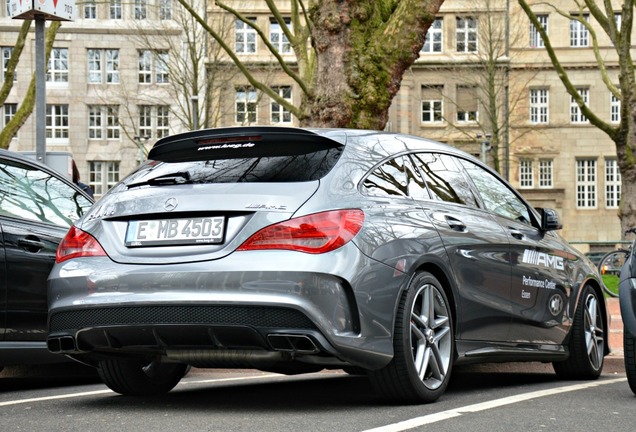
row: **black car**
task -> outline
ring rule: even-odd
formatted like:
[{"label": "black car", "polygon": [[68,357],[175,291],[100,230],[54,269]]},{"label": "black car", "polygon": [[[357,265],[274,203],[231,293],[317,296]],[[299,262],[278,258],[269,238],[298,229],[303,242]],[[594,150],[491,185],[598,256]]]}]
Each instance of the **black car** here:
[{"label": "black car", "polygon": [[455,364],[501,361],[551,361],[559,377],[591,380],[600,376],[607,348],[607,312],[596,267],[555,232],[562,227],[554,210],[533,208],[494,171],[470,155],[443,144],[408,135],[361,130],[240,127],[196,131],[164,138],[155,144],[146,162],[111,190],[67,233],[58,250],[58,258],[49,278],[49,349],[97,367],[101,378],[114,391],[128,395],[152,395],[168,391],[178,383],[187,367],[246,368],[288,373],[312,372],[325,368],[365,371],[376,389],[389,398],[411,403],[432,402],[444,392]]},{"label": "black car", "polygon": [[[623,342],[625,369],[629,385],[634,394],[636,394],[636,255],[632,246],[631,250],[626,259],[621,269],[619,287],[619,297],[621,316],[624,328],[623,335]],[[628,231],[636,234],[636,227]]]},{"label": "black car", "polygon": [[6,366],[15,365],[62,362],[65,358],[52,355],[46,348],[47,320],[47,278],[54,263],[58,245],[74,221],[92,206],[93,200],[62,175],[46,166],[15,152],[0,149],[0,321],[3,325],[0,329],[0,369]]}]

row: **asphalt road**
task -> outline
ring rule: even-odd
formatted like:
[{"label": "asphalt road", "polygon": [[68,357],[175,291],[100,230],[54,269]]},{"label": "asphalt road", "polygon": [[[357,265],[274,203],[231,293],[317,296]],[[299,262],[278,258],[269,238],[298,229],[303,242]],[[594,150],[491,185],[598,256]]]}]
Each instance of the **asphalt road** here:
[{"label": "asphalt road", "polygon": [[78,377],[56,373],[13,373],[9,370],[0,374],[0,425],[7,431],[216,431],[291,431],[384,432],[433,430],[437,432],[469,430],[473,432],[518,431],[566,431],[593,430],[632,431],[636,398],[629,389],[623,369],[609,363],[599,381],[559,381],[548,365],[534,364],[491,365],[456,369],[448,390],[439,401],[430,405],[404,406],[388,404],[375,394],[366,379],[335,371],[289,377],[255,371],[194,370],[169,394],[153,398],[133,398],[120,396],[110,391],[93,376],[84,374]]}]

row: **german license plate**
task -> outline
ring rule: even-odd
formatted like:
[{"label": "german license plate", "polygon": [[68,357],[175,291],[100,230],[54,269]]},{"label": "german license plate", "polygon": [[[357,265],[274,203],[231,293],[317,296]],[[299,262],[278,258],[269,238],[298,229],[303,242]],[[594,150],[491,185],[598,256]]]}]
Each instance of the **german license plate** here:
[{"label": "german license plate", "polygon": [[180,245],[203,244],[215,244],[222,243],[224,231],[224,217],[203,217],[201,218],[163,219],[157,220],[133,220],[128,222],[125,243],[126,247],[134,247],[160,245]]}]

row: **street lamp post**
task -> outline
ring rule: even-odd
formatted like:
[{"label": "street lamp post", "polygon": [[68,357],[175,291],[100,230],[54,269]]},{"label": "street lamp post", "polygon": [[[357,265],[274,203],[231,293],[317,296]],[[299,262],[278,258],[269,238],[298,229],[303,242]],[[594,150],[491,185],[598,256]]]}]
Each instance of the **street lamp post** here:
[{"label": "street lamp post", "polygon": [[139,165],[143,164],[144,158],[144,153],[145,145],[149,139],[151,137],[145,136],[135,136],[134,139],[136,145],[138,146],[139,150]]},{"label": "street lamp post", "polygon": [[483,163],[487,163],[487,152],[491,150],[491,145],[490,141],[492,136],[489,132],[484,136],[480,134],[477,134],[477,139],[481,140],[481,160]]},{"label": "street lamp post", "polygon": [[192,112],[192,116],[193,130],[197,130],[199,128],[198,123],[198,96],[194,95],[191,98]]}]

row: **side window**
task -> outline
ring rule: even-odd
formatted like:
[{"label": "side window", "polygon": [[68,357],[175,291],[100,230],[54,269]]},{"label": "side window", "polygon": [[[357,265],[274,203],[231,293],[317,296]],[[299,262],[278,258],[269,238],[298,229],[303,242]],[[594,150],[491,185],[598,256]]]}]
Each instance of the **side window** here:
[{"label": "side window", "polygon": [[375,169],[365,180],[363,184],[364,188],[368,194],[376,196],[409,197],[420,199],[429,199],[430,197],[427,192],[423,181],[419,175],[413,161],[409,155],[396,157],[384,163]]},{"label": "side window", "polygon": [[413,156],[424,178],[426,184],[433,197],[443,201],[466,205],[472,207],[478,207],[478,202],[463,174],[460,169],[452,159],[446,155],[431,153],[419,153]]},{"label": "side window", "polygon": [[86,211],[93,205],[89,200],[67,184],[57,178],[30,166],[8,161],[0,161],[0,214],[6,216],[52,223],[64,227],[68,227]]},{"label": "side window", "polygon": [[530,224],[530,215],[527,207],[510,188],[494,175],[473,163],[463,159],[459,161],[464,167],[475,185],[480,195],[487,210],[505,218],[519,221]]}]

